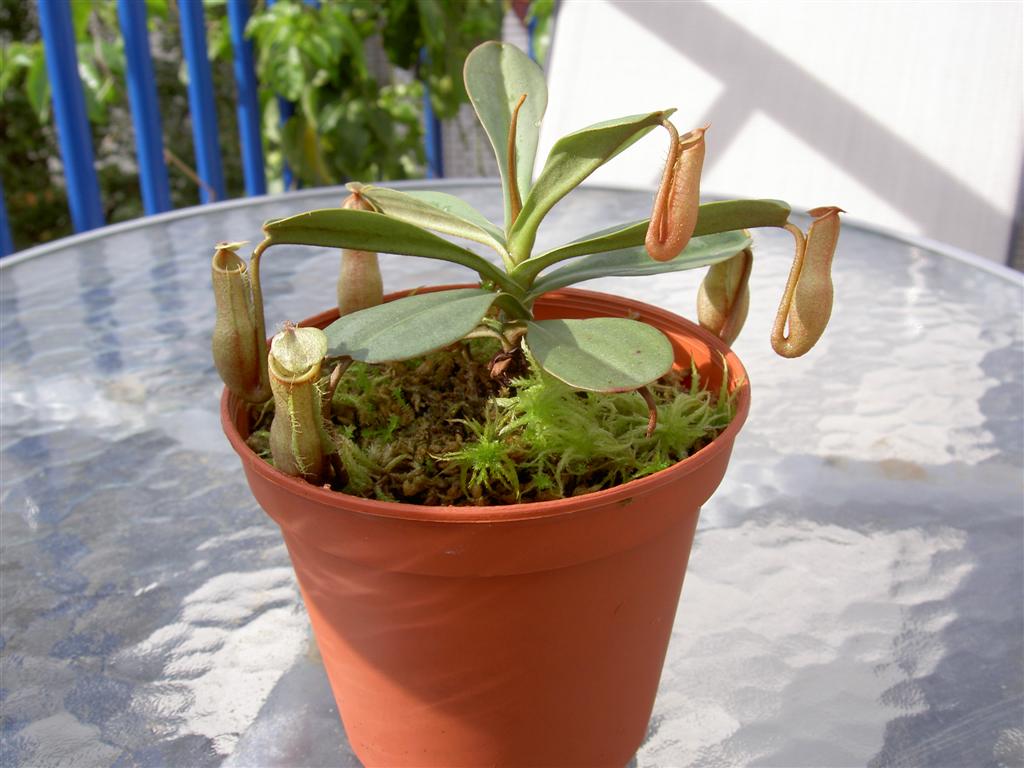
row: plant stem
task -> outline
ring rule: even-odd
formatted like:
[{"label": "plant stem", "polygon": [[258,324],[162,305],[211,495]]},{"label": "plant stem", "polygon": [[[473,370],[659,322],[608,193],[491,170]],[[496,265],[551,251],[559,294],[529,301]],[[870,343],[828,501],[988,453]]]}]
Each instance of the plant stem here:
[{"label": "plant stem", "polygon": [[657,406],[653,395],[648,387],[644,386],[637,390],[647,405],[649,412],[649,420],[645,435],[646,439],[653,436],[657,423]]},{"label": "plant stem", "polygon": [[330,407],[335,393],[339,385],[343,375],[354,361],[349,356],[341,359],[332,371],[328,382],[327,389],[323,397],[322,406],[323,418],[330,420]]},{"label": "plant stem", "polygon": [[265,238],[254,249],[250,259],[249,274],[251,285],[256,327],[256,340],[260,363],[260,384],[261,392],[265,390],[267,397],[270,398],[270,391],[268,365],[268,353],[263,299],[260,276],[260,258],[262,254],[271,244],[269,238]]},{"label": "plant stem", "polygon": [[506,336],[499,331],[486,325],[480,325],[464,337],[465,339],[482,338],[491,338],[496,339],[500,342],[503,352],[510,352],[514,347]]},{"label": "plant stem", "polygon": [[495,305],[505,311],[511,318],[519,320],[532,320],[532,313],[530,307],[515,296],[509,293],[501,292],[494,301]]}]

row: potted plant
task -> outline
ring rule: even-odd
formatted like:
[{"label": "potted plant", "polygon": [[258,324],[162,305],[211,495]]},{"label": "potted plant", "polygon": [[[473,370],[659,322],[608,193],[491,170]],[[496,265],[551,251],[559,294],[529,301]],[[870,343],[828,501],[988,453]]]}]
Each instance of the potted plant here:
[{"label": "potted plant", "polygon": [[[739,332],[747,311],[752,227],[785,227],[795,235],[796,253],[771,340],[783,356],[802,355],[824,331],[832,305],[830,266],[839,232],[839,208],[816,209],[807,236],[789,221],[790,207],[774,199],[698,203],[705,128],[678,137],[667,109],[600,123],[557,141],[536,181],[530,178],[547,94],[541,70],[515,47],[488,42],[471,52],[465,67],[466,88],[498,158],[505,208],[504,226],[495,225],[454,196],[353,184],[343,206],[269,221],[247,267],[237,254],[240,243],[221,243],[212,260],[217,313],[212,352],[225,383],[221,418],[258,501],[281,528],[353,750],[369,766],[623,766],[642,742],[651,712],[700,507],[718,486],[750,401],[743,366],[727,347]],[[536,254],[534,239],[544,215],[594,170],[648,132],[663,126],[670,135],[668,158],[650,219],[619,225]],[[259,266],[262,255],[280,243],[342,248],[339,307],[265,338]],[[697,298],[700,327],[658,308],[567,286],[604,275],[650,275],[710,266]],[[377,251],[457,262],[477,273],[477,282],[382,297]],[[441,235],[473,241],[494,249],[502,268]]]}]

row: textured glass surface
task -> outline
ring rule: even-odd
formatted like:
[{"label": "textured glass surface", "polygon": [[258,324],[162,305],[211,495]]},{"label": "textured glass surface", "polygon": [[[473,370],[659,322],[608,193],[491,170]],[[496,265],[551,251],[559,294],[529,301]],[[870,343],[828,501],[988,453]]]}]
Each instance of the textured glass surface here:
[{"label": "textured glass surface", "polygon": [[[792,238],[783,231],[757,231],[750,317],[736,348],[751,374],[754,405],[722,487],[704,509],[647,741],[635,757],[634,766],[1011,766],[1024,762],[1024,502],[1022,281],[1011,275],[848,225],[835,263],[836,305],[831,328],[809,356],[789,362],[772,354],[767,336],[791,261]],[[278,530],[252,499],[217,417],[221,387],[208,352],[214,305],[208,285],[211,247],[217,240],[259,239],[262,220],[340,203],[344,191],[321,191],[200,208],[72,238],[0,266],[2,542],[0,657],[3,766],[358,766],[345,738]],[[269,327],[305,317],[333,304],[338,252],[281,246],[263,261]],[[650,213],[650,193],[581,189],[557,206],[540,234],[541,248]],[[700,272],[657,278],[599,280],[588,285],[692,315]],[[387,290],[466,279],[471,274],[441,262],[383,256]],[[497,189],[486,185],[449,186],[494,219],[502,218]]]}]

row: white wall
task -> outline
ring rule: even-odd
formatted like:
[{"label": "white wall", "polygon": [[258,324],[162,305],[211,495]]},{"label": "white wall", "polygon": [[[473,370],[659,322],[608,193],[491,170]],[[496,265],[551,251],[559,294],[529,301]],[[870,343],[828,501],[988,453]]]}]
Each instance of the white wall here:
[{"label": "white wall", "polygon": [[[708,193],[781,198],[800,208],[837,203],[855,217],[908,233],[925,235],[1005,263],[1022,170],[1022,4],[1018,2],[655,2],[651,0],[562,0],[549,70],[550,100],[538,163],[561,135],[599,120],[672,106],[680,109],[673,119],[681,131],[710,122],[703,190]],[[658,130],[594,175],[591,182],[627,186],[655,185],[659,177],[668,137]]]}]

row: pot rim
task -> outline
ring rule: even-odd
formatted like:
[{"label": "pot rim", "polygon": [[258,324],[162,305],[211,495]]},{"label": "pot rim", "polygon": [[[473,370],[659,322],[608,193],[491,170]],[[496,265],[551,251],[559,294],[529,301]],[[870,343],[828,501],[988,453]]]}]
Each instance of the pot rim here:
[{"label": "pot rim", "polygon": [[[749,413],[751,394],[746,369],[732,350],[717,336],[689,320],[664,309],[633,299],[600,292],[564,287],[545,296],[624,306],[637,311],[647,319],[654,317],[683,327],[687,335],[695,337],[720,354],[727,364],[730,378],[738,392],[736,413],[727,428],[709,444],[695,453],[665,469],[611,488],[562,499],[501,505],[429,506],[364,498],[315,486],[281,472],[254,454],[236,427],[235,418],[242,402],[225,387],[222,392],[220,412],[223,431],[246,468],[255,471],[266,480],[297,496],[322,505],[382,518],[440,523],[490,523],[553,517],[571,514],[589,507],[614,503],[629,504],[635,498],[696,471],[723,451],[728,451]],[[446,285],[420,289],[420,293],[466,286]],[[396,298],[409,291],[399,291],[384,298]]]}]

